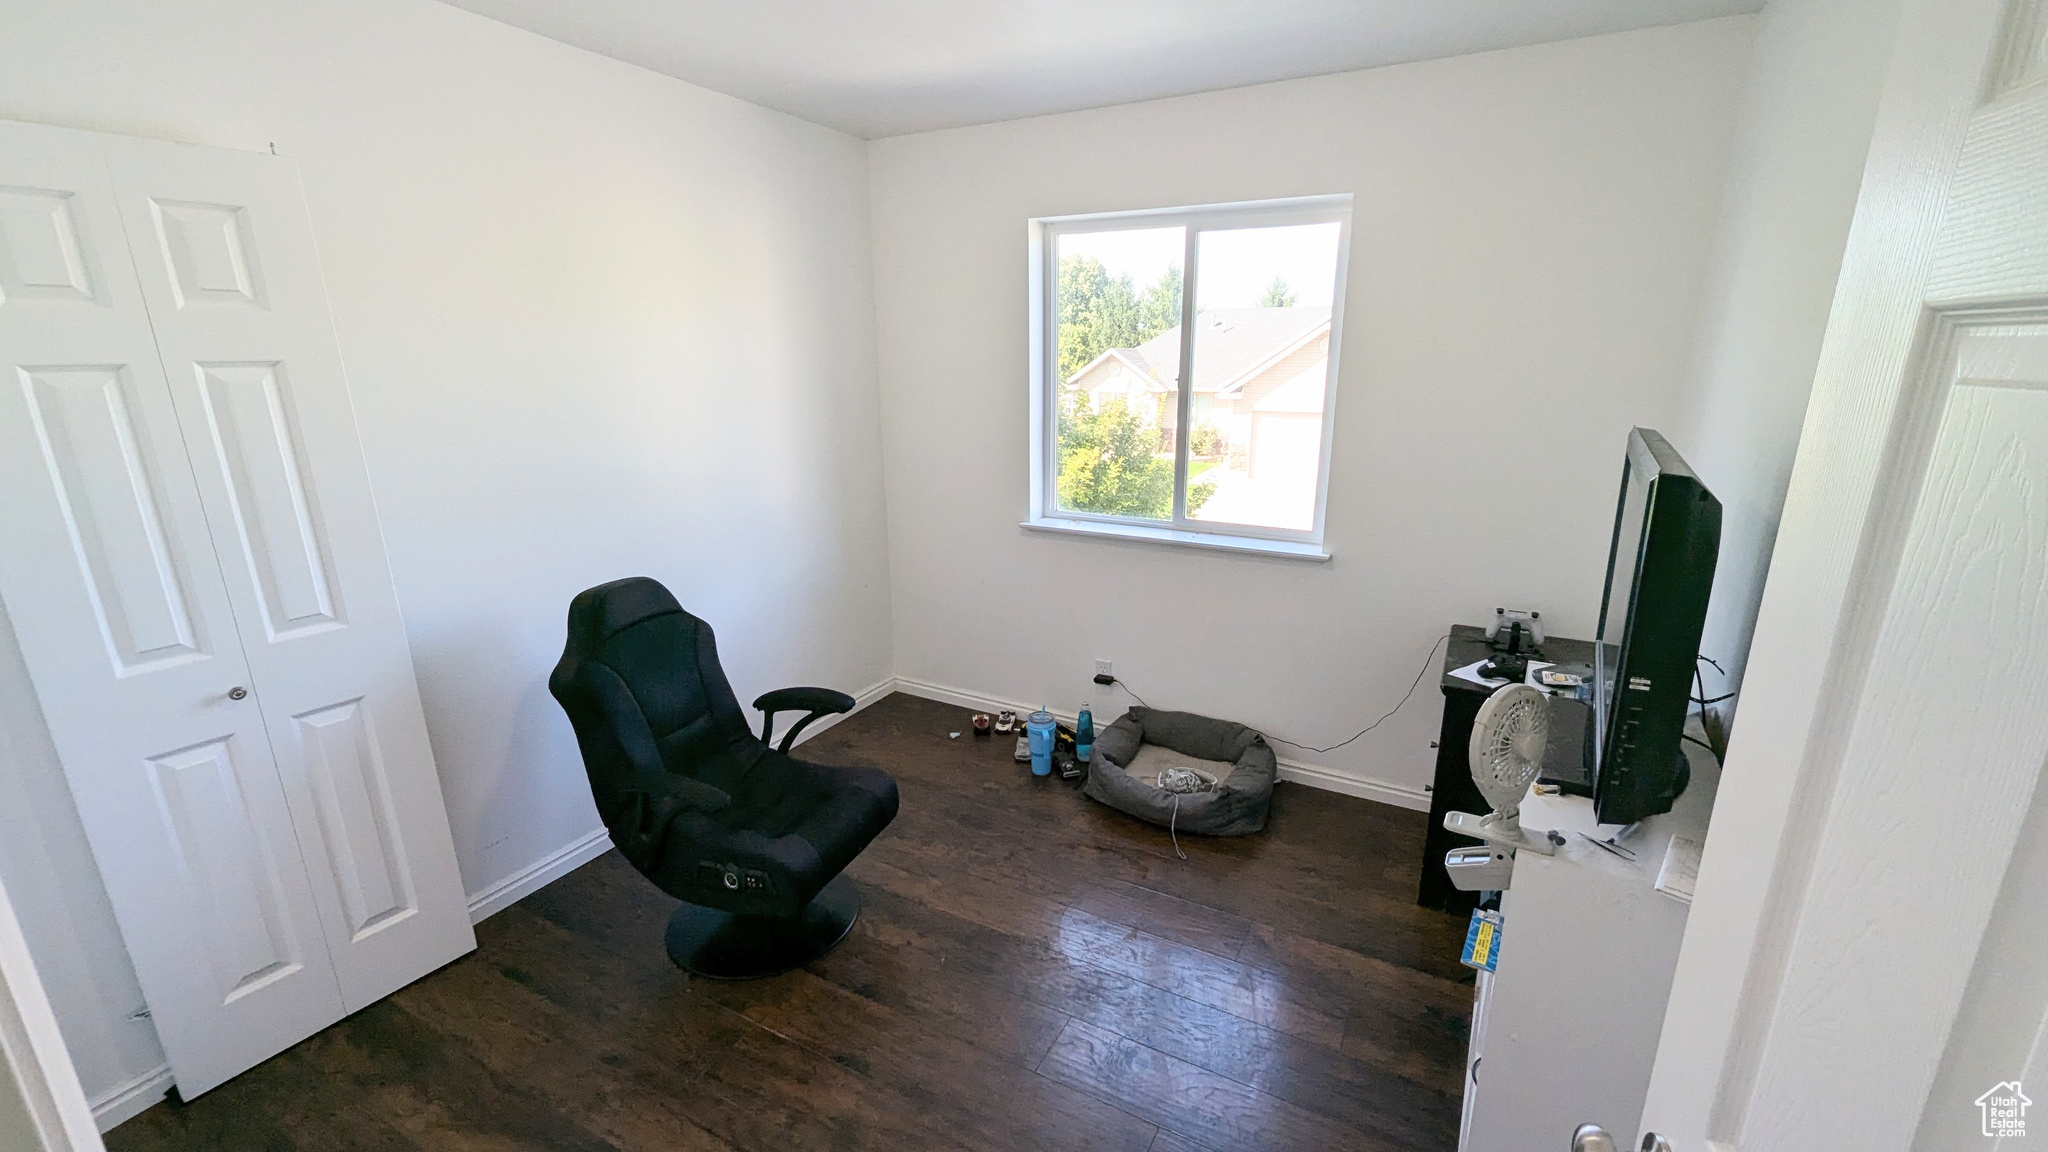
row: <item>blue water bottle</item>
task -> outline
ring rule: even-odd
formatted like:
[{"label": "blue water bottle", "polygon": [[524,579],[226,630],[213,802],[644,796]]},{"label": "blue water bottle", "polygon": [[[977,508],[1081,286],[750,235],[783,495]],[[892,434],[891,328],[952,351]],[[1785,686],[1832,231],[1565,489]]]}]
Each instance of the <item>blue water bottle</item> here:
[{"label": "blue water bottle", "polygon": [[1076,755],[1078,760],[1085,764],[1090,760],[1094,741],[1094,728],[1090,703],[1082,702],[1076,724]]},{"label": "blue water bottle", "polygon": [[1056,723],[1051,714],[1042,707],[1027,717],[1026,729],[1031,759],[1031,772],[1037,776],[1048,776],[1051,771],[1051,758],[1055,739]]}]

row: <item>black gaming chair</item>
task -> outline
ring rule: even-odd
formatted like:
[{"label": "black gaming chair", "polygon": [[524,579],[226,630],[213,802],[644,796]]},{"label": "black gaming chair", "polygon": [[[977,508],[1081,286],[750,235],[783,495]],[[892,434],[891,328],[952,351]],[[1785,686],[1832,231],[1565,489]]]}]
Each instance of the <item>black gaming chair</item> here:
[{"label": "black gaming chair", "polygon": [[[569,605],[567,645],[548,683],[575,729],[598,809],[616,847],[636,869],[682,903],[670,920],[665,941],[671,959],[686,971],[713,978],[744,979],[786,972],[823,954],[845,936],[859,912],[859,897],[841,871],[897,815],[899,794],[892,778],[878,769],[817,766],[786,755],[797,732],[822,715],[848,712],[854,698],[825,688],[789,688],[767,693],[754,702],[764,713],[761,737],[754,737],[720,666],[710,625],[684,611],[663,585],[645,577],[614,581],[582,592]],[[774,750],[766,744],[777,711],[809,711]]]}]

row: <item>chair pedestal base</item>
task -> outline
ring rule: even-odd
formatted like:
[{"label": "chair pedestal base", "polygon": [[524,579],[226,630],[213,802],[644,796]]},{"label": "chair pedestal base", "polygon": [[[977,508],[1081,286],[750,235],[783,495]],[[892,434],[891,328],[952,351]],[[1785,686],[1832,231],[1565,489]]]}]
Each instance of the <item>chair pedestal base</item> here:
[{"label": "chair pedestal base", "polygon": [[842,874],[832,879],[796,917],[785,918],[737,914],[685,902],[674,911],[666,930],[666,948],[671,961],[687,972],[712,979],[741,980],[772,976],[795,969],[827,953],[845,937],[859,914],[861,901],[852,883]]}]

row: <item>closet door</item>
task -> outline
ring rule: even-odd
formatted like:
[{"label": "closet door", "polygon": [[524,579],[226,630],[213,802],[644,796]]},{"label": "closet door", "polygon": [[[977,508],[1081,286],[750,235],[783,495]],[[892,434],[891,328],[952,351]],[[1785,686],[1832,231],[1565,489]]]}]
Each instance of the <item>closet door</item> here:
[{"label": "closet door", "polygon": [[344,1010],[314,897],[191,466],[140,293],[97,137],[0,121],[0,588],[123,934],[180,1088],[194,1095],[338,1019]]},{"label": "closet door", "polygon": [[116,195],[254,684],[306,861],[344,1005],[353,1012],[473,949],[474,937],[299,183],[292,163],[271,156],[107,137]]}]

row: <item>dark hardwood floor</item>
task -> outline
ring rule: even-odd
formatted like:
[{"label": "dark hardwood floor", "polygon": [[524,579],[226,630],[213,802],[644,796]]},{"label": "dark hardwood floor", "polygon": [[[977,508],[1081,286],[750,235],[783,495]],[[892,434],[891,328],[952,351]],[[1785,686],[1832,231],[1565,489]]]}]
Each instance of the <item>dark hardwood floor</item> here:
[{"label": "dark hardwood floor", "polygon": [[478,926],[479,950],[192,1102],[156,1107],[109,1134],[113,1152],[372,1149],[498,1152],[1012,1149],[1198,1150],[1454,1148],[1471,979],[1457,961],[1464,923],[1413,905],[1424,815],[1282,783],[1266,833],[1243,839],[1181,838],[1189,860],[1176,860],[1165,831],[1120,816],[1012,762],[1008,738],[974,739],[964,710],[896,694],[805,744],[809,759],[879,765],[898,777],[900,817],[850,869],[866,905],[848,940],[809,968],[768,980],[728,984],[687,977],[665,959],[661,932],[673,904],[612,852]]}]

